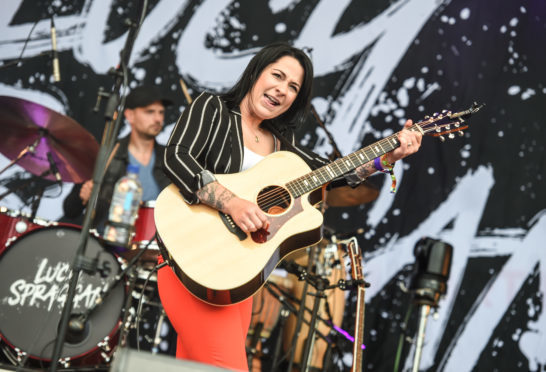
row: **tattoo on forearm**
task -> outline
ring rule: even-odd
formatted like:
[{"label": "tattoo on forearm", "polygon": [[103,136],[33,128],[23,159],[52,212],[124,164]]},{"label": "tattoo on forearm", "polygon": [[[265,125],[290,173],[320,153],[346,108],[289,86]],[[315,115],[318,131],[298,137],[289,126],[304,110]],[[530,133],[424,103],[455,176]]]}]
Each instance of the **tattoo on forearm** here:
[{"label": "tattoo on forearm", "polygon": [[199,190],[198,190],[196,194],[201,201],[201,202],[214,208],[220,211],[223,211],[226,204],[228,202],[235,197],[235,194],[228,190],[222,187],[218,183],[214,182],[208,184]]},{"label": "tattoo on forearm", "polygon": [[357,176],[361,179],[365,179],[376,171],[373,161],[371,161],[355,169]]}]

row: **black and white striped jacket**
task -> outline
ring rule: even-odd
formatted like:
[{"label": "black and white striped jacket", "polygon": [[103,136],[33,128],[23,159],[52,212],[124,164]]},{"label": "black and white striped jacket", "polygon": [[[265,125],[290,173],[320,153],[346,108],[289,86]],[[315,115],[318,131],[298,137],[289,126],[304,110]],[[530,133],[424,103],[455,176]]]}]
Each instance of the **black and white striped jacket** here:
[{"label": "black and white striped jacket", "polygon": [[[229,109],[224,101],[218,96],[204,91],[183,112],[177,122],[169,138],[164,154],[164,169],[166,174],[179,189],[185,200],[191,205],[199,202],[195,193],[201,186],[201,172],[205,169],[215,174],[237,173],[241,170],[243,163],[243,155],[244,149],[240,109]],[[290,132],[288,136],[284,136],[274,128],[266,127],[281,140],[281,149],[293,152],[300,156],[311,168],[315,169],[327,163],[326,160],[311,152],[296,145],[294,133]]]}]

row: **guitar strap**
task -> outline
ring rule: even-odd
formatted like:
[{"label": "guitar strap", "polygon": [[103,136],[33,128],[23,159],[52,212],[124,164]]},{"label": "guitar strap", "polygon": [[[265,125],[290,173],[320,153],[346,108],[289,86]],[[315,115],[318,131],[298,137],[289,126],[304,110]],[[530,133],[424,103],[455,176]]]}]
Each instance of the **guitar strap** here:
[{"label": "guitar strap", "polygon": [[[296,147],[288,140],[284,134],[279,131],[276,127],[269,122],[265,122],[264,127],[272,133],[276,137],[281,141],[281,143],[287,150],[296,154],[301,154],[303,150]],[[309,154],[309,158],[307,158],[301,157],[313,170],[318,168],[322,166],[328,162],[326,161],[322,163],[314,159],[315,155],[314,157]]]},{"label": "guitar strap", "polygon": [[[243,165],[243,146],[241,116],[239,115],[235,115],[235,126],[230,119],[230,124],[233,128],[230,129],[231,135],[232,148],[236,147],[238,151],[232,151],[232,155],[228,172],[233,173],[240,171]],[[238,167],[234,168],[236,164]],[[240,146],[236,146],[237,143]]]}]

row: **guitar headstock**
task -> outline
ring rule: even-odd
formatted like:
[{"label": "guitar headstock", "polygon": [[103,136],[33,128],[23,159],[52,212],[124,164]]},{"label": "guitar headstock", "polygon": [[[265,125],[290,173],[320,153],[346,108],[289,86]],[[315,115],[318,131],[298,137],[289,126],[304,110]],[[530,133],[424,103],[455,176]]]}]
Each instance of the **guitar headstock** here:
[{"label": "guitar headstock", "polygon": [[348,240],[347,245],[347,253],[349,254],[351,265],[351,276],[356,280],[362,280],[363,278],[362,266],[361,261],[362,263],[362,258],[359,246],[356,238],[353,237]]},{"label": "guitar headstock", "polygon": [[444,143],[446,134],[449,139],[454,139],[456,133],[463,137],[464,133],[463,130],[467,129],[468,125],[464,123],[470,116],[480,110],[485,104],[478,105],[475,101],[470,109],[454,113],[450,111],[444,110],[440,113],[436,113],[431,116],[427,116],[424,120],[415,124],[415,126],[419,126],[424,135],[430,135],[434,137],[438,137]]}]

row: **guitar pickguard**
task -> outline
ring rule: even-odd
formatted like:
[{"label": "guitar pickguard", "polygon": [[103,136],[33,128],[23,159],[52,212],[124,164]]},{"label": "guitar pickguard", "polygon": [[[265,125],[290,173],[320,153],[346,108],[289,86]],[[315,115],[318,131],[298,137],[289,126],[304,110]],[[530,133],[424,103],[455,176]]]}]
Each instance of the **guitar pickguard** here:
[{"label": "guitar pickguard", "polygon": [[302,203],[301,202],[301,198],[298,198],[293,201],[292,207],[287,210],[283,210],[284,213],[281,214],[267,215],[269,223],[269,228],[266,230],[260,229],[255,232],[251,233],[251,238],[257,243],[264,243],[274,238],[277,232],[281,229],[283,225],[299,213],[303,211]]}]

